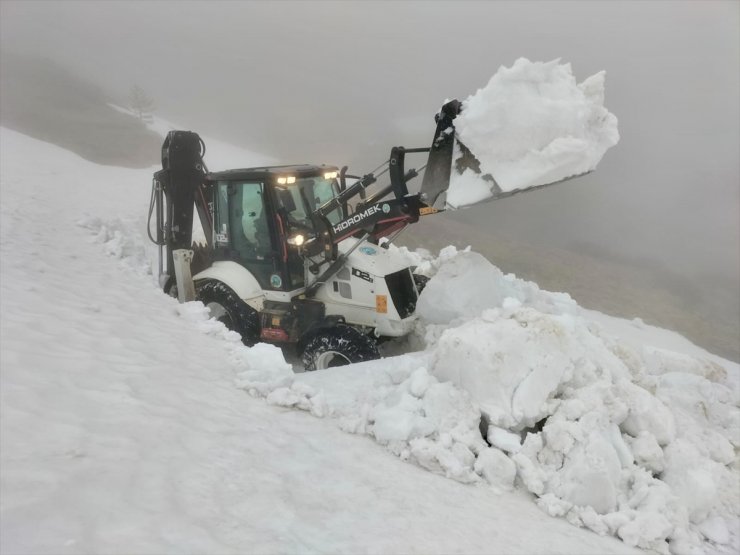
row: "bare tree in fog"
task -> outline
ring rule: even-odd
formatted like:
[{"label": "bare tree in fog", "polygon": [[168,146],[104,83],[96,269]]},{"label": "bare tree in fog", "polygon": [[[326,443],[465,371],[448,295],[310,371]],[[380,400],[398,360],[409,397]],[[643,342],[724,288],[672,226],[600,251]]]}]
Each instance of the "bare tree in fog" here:
[{"label": "bare tree in fog", "polygon": [[129,96],[129,106],[141,121],[151,121],[151,113],[154,107],[154,101],[139,85],[135,84],[131,89]]}]

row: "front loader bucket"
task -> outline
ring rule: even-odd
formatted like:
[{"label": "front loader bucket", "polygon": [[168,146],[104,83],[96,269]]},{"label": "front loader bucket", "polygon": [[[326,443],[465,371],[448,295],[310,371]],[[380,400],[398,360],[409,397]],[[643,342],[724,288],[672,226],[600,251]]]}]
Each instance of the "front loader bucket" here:
[{"label": "front loader bucket", "polygon": [[[420,191],[422,201],[428,206],[441,210],[458,209],[509,197],[519,193],[537,190],[588,174],[587,172],[561,179],[545,184],[507,191],[503,191],[490,174],[482,174],[479,161],[471,151],[455,136],[454,118],[462,111],[462,105],[457,99],[444,104],[439,113],[435,115],[437,126]],[[485,198],[458,206],[453,205],[447,201],[447,194],[451,184],[456,187],[455,180],[466,171],[472,171],[480,180],[488,185],[490,192]]]},{"label": "front loader bucket", "polygon": [[461,103],[457,100],[453,100],[443,105],[439,113],[435,115],[437,125],[420,191],[422,200],[429,206],[435,206],[438,200],[444,198],[443,194],[449,189],[455,139],[454,120],[461,110]]}]

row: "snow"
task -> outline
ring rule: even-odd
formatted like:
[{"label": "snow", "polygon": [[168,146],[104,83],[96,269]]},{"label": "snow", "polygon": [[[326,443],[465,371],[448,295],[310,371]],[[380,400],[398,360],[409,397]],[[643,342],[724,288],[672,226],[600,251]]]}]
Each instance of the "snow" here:
[{"label": "snow", "polygon": [[[505,491],[512,483],[534,494],[542,511],[600,534],[616,536],[630,545],[663,553],[710,552],[728,553],[738,549],[739,476],[736,449],[739,444],[738,365],[711,355],[671,331],[657,329],[638,321],[620,320],[582,309],[568,295],[543,291],[533,284],[503,273],[475,253],[446,248],[439,257],[397,249],[431,279],[419,299],[419,312],[426,320],[417,332],[426,341],[426,351],[356,366],[352,375],[337,369],[295,378],[327,392],[328,410],[346,431],[370,435],[399,457],[462,482],[487,482],[495,491]],[[432,377],[434,385],[456,386],[468,396],[447,388],[447,396],[454,399],[443,410],[454,417],[430,428],[429,411],[423,404]],[[476,434],[475,409],[489,421],[487,438],[492,447],[482,444]]]},{"label": "snow", "polygon": [[[326,417],[330,411],[354,404],[355,378],[377,380],[390,390],[401,386],[435,412],[431,424],[451,428],[444,411],[465,399],[465,393],[420,372],[404,386],[424,355],[403,357],[387,365],[387,373],[371,365],[337,373],[332,388],[290,375],[279,350],[266,344],[246,349],[221,325],[208,319],[200,303],[181,305],[158,290],[144,227],[152,172],[99,166],[61,149],[3,128],[0,132],[0,248],[2,276],[0,283],[0,488],[0,552],[7,553],[321,552],[450,553],[634,553],[613,538],[602,538],[543,514],[521,490],[495,495],[489,488],[466,485],[405,462],[367,438],[342,432],[351,421]],[[434,443],[419,443],[415,451],[436,468]],[[471,456],[457,446],[456,456]],[[421,411],[407,407],[414,419]]]},{"label": "snow", "polygon": [[[454,123],[458,139],[479,159],[481,174],[491,174],[501,191],[508,192],[549,184],[594,170],[609,148],[618,142],[617,118],[604,107],[604,92],[605,72],[596,73],[578,84],[568,63],[562,64],[558,59],[548,62],[533,62],[520,57],[510,68],[501,66],[487,85],[463,101],[463,110]],[[461,174],[454,170],[447,196],[447,208],[457,208],[479,202],[494,195],[494,185],[468,168]]]},{"label": "snow", "polygon": [[[712,533],[725,518],[734,523],[733,533],[724,534],[721,525],[716,535],[737,548],[738,507],[740,500],[737,451],[740,425],[738,365],[713,357],[672,332],[601,315],[599,325],[590,318],[596,313],[582,310],[570,298],[538,290],[534,285],[503,274],[475,253],[461,252],[452,257],[449,251],[419,299],[420,309],[428,310],[427,339],[434,338],[430,356],[431,374],[466,390],[493,426],[488,440],[512,455],[524,486],[539,497],[545,511],[602,533],[613,533],[629,544],[660,551],[702,548],[703,526]],[[515,432],[524,437],[521,447],[508,434]],[[627,330],[625,342],[617,334]]]},{"label": "snow", "polygon": [[462,174],[453,169],[451,173],[450,184],[446,196],[446,208],[453,209],[475,204],[482,202],[492,197],[493,193],[491,183],[481,179],[480,175],[469,169],[465,169]]},{"label": "snow", "polygon": [[[151,172],[97,166],[52,146],[2,128],[1,142],[2,230],[2,343],[0,371],[2,378],[2,551],[28,553],[129,552],[208,551],[611,553],[631,552],[630,545],[663,553],[735,552],[740,548],[738,466],[740,369],[671,332],[581,309],[566,293],[551,293],[497,269],[477,253],[447,247],[438,256],[390,246],[431,279],[419,301],[420,324],[413,339],[423,350],[343,368],[295,374],[278,348],[263,343],[249,349],[209,315],[201,303],[179,304],[159,291],[151,271],[154,252],[143,237]],[[486,444],[479,430],[482,413],[489,423]]]}]

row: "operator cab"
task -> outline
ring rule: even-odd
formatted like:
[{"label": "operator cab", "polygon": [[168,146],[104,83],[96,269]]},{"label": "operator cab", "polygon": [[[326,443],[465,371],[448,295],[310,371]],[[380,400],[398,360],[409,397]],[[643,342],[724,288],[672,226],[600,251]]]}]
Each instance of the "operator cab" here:
[{"label": "operator cab", "polygon": [[[242,265],[254,275],[264,290],[290,292],[305,287],[305,275],[304,262],[297,247],[315,238],[319,232],[311,215],[315,210],[339,194],[338,169],[332,166],[295,165],[230,170],[208,174],[208,181],[213,185],[213,236],[214,256],[215,260],[232,260]],[[327,214],[326,218],[333,224],[338,222],[345,216],[344,207],[340,206]]]}]

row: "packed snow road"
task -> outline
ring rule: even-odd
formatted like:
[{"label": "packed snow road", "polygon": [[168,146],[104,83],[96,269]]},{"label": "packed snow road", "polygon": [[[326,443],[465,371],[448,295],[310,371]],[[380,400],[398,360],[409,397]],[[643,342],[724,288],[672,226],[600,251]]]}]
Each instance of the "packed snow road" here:
[{"label": "packed snow road", "polygon": [[[625,544],[546,516],[523,491],[494,494],[488,487],[464,485],[402,461],[369,439],[342,433],[332,422],[266,403],[234,386],[235,371],[273,363],[274,351],[256,351],[252,361],[243,361],[230,334],[191,314],[155,288],[141,236],[122,232],[132,228],[143,230],[143,214],[148,197],[150,173],[97,166],[53,146],[4,129],[1,137],[2,253],[0,371],[2,376],[0,546],[2,553],[304,552],[433,553],[633,553]],[[115,257],[103,257],[101,243]]]}]

